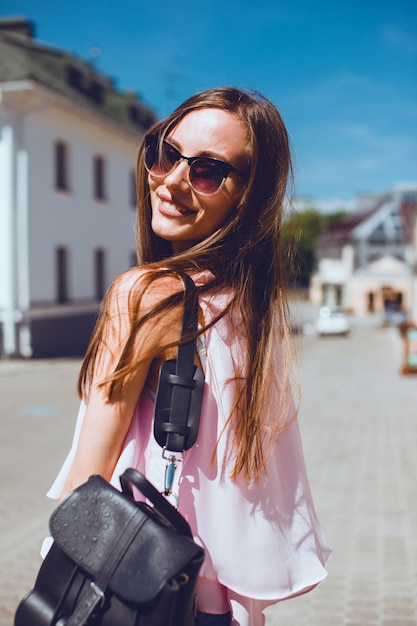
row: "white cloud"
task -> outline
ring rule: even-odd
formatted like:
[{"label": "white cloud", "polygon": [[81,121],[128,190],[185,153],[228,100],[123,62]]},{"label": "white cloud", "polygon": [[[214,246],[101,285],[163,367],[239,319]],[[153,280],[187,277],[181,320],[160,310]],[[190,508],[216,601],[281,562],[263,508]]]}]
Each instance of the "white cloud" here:
[{"label": "white cloud", "polygon": [[383,41],[393,46],[403,52],[409,55],[417,55],[417,36],[400,29],[392,25],[384,25],[381,29],[381,37]]},{"label": "white cloud", "polygon": [[304,108],[307,112],[314,107],[315,111],[320,112],[320,107],[327,107],[344,102],[345,106],[349,103],[356,103],[356,98],[360,97],[361,100],[371,98],[375,100],[386,98],[387,94],[386,85],[379,83],[363,74],[351,71],[340,71],[313,85],[301,85],[297,91],[293,91],[292,95],[285,99],[286,106],[290,108]]},{"label": "white cloud", "polygon": [[326,197],[344,196],[346,188],[358,190],[380,191],[392,187],[396,181],[407,177],[414,178],[417,174],[417,145],[411,133],[390,133],[382,134],[368,126],[333,122],[321,125],[320,129],[321,143],[304,149],[298,156],[296,179],[303,192],[317,194],[319,189],[327,189]]},{"label": "white cloud", "polygon": [[414,136],[409,132],[378,131],[369,126],[362,125],[346,124],[343,123],[338,126],[334,125],[333,132],[343,137],[351,140],[351,150],[357,151],[358,156],[362,155],[358,162],[365,171],[371,169],[375,171],[378,162],[384,166],[397,160],[406,158],[414,159],[417,167],[417,144]]}]

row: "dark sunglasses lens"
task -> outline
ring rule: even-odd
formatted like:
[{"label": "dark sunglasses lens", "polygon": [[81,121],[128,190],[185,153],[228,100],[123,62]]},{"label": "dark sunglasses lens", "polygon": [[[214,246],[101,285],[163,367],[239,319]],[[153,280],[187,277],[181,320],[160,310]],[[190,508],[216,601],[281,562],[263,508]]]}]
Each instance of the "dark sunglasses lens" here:
[{"label": "dark sunglasses lens", "polygon": [[213,194],[219,189],[224,179],[224,175],[218,165],[214,162],[207,159],[200,159],[193,162],[190,168],[190,181],[194,189],[198,192],[205,194]]},{"label": "dark sunglasses lens", "polygon": [[[155,176],[166,176],[174,167],[178,161],[182,158],[180,153],[172,146],[167,142],[164,141],[160,147],[158,137],[150,135],[147,139],[144,158],[145,166],[148,172]],[[225,177],[223,171],[216,162],[206,158],[198,158],[191,163],[189,174],[190,182],[195,191],[207,195],[214,194],[221,186]]]},{"label": "dark sunglasses lens", "polygon": [[156,176],[163,176],[170,172],[174,165],[179,159],[179,154],[174,148],[165,143],[163,143],[160,151],[158,151],[158,140],[156,137],[152,137],[146,145],[145,156],[145,167],[150,173]]}]

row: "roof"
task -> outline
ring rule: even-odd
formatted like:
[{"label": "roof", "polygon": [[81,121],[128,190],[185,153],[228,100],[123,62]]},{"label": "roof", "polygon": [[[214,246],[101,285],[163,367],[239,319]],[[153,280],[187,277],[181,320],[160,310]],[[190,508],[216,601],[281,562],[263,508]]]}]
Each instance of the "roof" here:
[{"label": "roof", "polygon": [[378,206],[369,210],[358,213],[355,213],[347,215],[329,227],[329,229],[319,237],[319,241],[318,243],[320,248],[335,247],[342,247],[351,241],[353,232],[358,225],[365,221],[379,209],[379,204]]},{"label": "roof", "polygon": [[385,194],[379,197],[379,201],[370,209],[363,211],[346,215],[345,217],[331,225],[328,230],[319,237],[318,245],[321,249],[338,248],[350,243],[361,233],[363,234],[365,226],[374,228],[375,219],[378,219],[377,214],[382,210],[391,210],[392,205],[398,205],[398,209],[403,221],[404,234],[407,240],[411,240],[411,225],[412,217],[416,209],[416,202],[405,200],[397,197],[396,194]]},{"label": "roof", "polygon": [[97,72],[91,63],[69,53],[38,42],[34,40],[34,24],[26,18],[18,17],[0,18],[0,82],[31,80],[67,98],[77,104],[99,113],[121,125],[126,129],[137,134],[142,134],[156,119],[154,112],[143,104],[134,93],[118,91],[112,79]]},{"label": "roof", "polygon": [[403,220],[405,231],[408,239],[411,243],[413,240],[413,230],[417,221],[417,201],[408,200],[401,205],[401,213]]}]

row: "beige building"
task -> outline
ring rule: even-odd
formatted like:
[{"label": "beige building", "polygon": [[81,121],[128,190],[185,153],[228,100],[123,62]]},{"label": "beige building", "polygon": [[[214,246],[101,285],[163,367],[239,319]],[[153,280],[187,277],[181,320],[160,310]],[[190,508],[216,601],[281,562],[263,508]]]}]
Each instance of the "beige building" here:
[{"label": "beige building", "polygon": [[417,189],[400,189],[375,199],[372,205],[365,210],[350,214],[321,237],[317,247],[318,268],[311,281],[310,298],[315,305],[339,306],[356,314],[379,313],[383,315],[402,314],[410,319],[416,318],[416,288],[415,265],[415,237],[415,215],[417,204]]}]

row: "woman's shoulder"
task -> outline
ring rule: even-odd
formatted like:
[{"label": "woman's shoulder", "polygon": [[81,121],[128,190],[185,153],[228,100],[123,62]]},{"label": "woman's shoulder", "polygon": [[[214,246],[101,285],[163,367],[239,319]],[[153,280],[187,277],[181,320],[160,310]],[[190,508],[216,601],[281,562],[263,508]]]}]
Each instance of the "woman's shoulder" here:
[{"label": "woman's shoulder", "polygon": [[137,266],[128,269],[116,277],[110,289],[110,293],[113,299],[123,300],[139,298],[142,304],[145,308],[155,306],[175,293],[183,289],[182,282],[179,276],[173,272],[145,266]]},{"label": "woman's shoulder", "polygon": [[[174,295],[183,292],[184,284],[181,278],[181,273],[171,269],[144,265],[140,265],[131,268],[120,274],[114,281],[109,290],[108,299],[111,307],[115,305],[120,309],[126,309],[138,311],[138,306],[142,313],[153,310]],[[234,298],[234,289],[223,285],[217,285],[211,289],[210,285],[214,276],[208,271],[188,272],[196,285],[200,289],[199,302],[207,323],[216,318],[221,317],[222,312],[227,311],[226,319],[232,318],[235,323],[242,317],[238,308],[230,306]],[[182,305],[174,305],[169,307],[175,318],[182,313]]]},{"label": "woman's shoulder", "polygon": [[135,336],[140,343],[140,350],[152,352],[158,351],[168,344],[177,342],[181,333],[182,311],[181,304],[170,301],[171,296],[182,290],[182,282],[178,276],[169,272],[162,272],[146,266],[137,266],[129,269],[117,276],[113,282],[106,297],[103,310],[104,317],[113,325],[117,337],[124,336]]},{"label": "woman's shoulder", "polygon": [[139,265],[130,268],[118,275],[113,282],[114,286],[119,289],[128,290],[139,288],[141,289],[153,286],[157,286],[159,290],[171,289],[181,285],[181,281],[179,275],[172,271],[167,269],[160,269],[145,265]]}]

